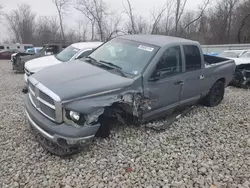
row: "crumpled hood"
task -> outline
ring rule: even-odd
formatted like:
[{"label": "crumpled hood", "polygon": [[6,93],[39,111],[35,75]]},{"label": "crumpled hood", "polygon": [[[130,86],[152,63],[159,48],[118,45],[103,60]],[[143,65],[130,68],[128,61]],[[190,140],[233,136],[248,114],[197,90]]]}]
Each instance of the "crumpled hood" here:
[{"label": "crumpled hood", "polygon": [[130,78],[126,78],[90,64],[79,60],[75,60],[67,63],[63,63],[49,67],[34,74],[30,77],[33,77],[39,82],[59,96],[63,101],[70,100],[85,96],[116,89],[122,88],[133,84],[134,80]]},{"label": "crumpled hood", "polygon": [[53,56],[55,55],[50,55],[52,56],[46,56],[34,59],[26,62],[25,65],[25,69],[26,69],[30,72],[34,73],[47,67],[57,64],[61,63],[62,62],[58,60]]}]

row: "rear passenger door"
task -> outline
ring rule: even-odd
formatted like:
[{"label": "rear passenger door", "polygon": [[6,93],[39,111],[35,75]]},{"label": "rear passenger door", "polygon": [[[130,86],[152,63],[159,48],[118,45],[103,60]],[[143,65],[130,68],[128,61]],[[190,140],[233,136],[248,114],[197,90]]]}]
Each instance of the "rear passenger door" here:
[{"label": "rear passenger door", "polygon": [[201,53],[199,49],[196,45],[184,45],[183,48],[185,62],[183,78],[184,83],[181,96],[181,104],[192,104],[196,102],[200,99],[201,95],[203,89],[202,84],[204,78],[203,73],[203,71]]}]

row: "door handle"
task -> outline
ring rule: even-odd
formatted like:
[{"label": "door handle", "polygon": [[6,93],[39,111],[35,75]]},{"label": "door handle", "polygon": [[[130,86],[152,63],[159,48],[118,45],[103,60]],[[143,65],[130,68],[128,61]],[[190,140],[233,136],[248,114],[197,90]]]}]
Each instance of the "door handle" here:
[{"label": "door handle", "polygon": [[183,82],[185,81],[182,80],[174,82],[174,85],[179,85],[185,83]]}]

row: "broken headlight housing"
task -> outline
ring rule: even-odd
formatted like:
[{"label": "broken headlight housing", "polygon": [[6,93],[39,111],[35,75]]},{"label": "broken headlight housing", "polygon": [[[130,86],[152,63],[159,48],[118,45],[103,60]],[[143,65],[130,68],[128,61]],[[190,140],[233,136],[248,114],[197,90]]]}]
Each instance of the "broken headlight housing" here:
[{"label": "broken headlight housing", "polygon": [[65,123],[70,124],[74,126],[80,127],[78,126],[84,126],[86,122],[86,115],[82,114],[81,113],[69,110],[65,110],[64,113],[64,119]]},{"label": "broken headlight housing", "polygon": [[104,108],[101,108],[95,111],[90,114],[82,114],[78,112],[64,109],[64,122],[71,125],[78,127],[86,125],[96,125],[98,122],[100,114],[101,116],[104,112]]}]

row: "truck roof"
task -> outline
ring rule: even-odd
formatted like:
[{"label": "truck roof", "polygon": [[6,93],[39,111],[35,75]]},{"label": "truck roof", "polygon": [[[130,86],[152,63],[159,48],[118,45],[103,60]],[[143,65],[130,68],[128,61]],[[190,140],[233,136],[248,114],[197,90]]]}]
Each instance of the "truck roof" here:
[{"label": "truck roof", "polygon": [[72,44],[73,47],[80,49],[92,48],[96,48],[98,46],[102,44],[102,42],[80,42]]},{"label": "truck roof", "polygon": [[190,40],[176,37],[160,35],[143,35],[139,34],[141,35],[125,35],[117,37],[118,38],[130,40],[137,41],[143,43],[147,43],[153,45],[155,45],[161,47],[165,46],[169,44],[178,43],[186,43],[198,45],[199,43],[195,41]]}]

